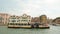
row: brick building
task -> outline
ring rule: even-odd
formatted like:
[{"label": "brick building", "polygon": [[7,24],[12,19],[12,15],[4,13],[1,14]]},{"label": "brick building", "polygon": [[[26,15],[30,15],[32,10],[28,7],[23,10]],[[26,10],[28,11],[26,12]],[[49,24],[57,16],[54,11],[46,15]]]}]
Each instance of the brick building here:
[{"label": "brick building", "polygon": [[39,17],[35,17],[33,18],[32,18],[31,22],[34,23],[40,23],[40,21]]}]

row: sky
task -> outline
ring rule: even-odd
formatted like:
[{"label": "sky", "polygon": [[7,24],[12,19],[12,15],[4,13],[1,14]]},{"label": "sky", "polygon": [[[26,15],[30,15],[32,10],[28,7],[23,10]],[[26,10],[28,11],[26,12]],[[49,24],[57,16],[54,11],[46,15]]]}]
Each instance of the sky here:
[{"label": "sky", "polygon": [[0,0],[0,13],[7,13],[13,15],[19,15],[20,17],[20,15],[25,13],[32,16],[32,17],[36,17],[42,15],[47,15],[47,17],[52,18],[60,17],[60,0]]}]

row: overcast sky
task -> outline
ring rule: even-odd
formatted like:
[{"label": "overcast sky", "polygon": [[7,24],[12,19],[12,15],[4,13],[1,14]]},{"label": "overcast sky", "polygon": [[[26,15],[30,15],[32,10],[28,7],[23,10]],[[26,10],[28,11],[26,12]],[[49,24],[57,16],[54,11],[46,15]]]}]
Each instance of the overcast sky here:
[{"label": "overcast sky", "polygon": [[20,14],[27,13],[29,15],[34,16],[32,17],[36,16],[39,16],[43,14],[47,15],[49,18],[53,18],[60,17],[60,0],[0,0],[0,13],[5,13],[17,15],[22,15]]}]

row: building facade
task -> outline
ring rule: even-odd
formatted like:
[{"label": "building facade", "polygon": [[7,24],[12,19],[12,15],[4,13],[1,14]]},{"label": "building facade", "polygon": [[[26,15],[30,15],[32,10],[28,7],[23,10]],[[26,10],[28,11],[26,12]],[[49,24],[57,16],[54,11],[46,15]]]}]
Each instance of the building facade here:
[{"label": "building facade", "polygon": [[7,25],[8,21],[8,19],[10,15],[9,15],[5,13],[0,13],[0,25]]},{"label": "building facade", "polygon": [[24,14],[20,16],[11,15],[3,13],[0,13],[0,25],[7,25],[7,22],[9,24],[13,23],[14,24],[18,23],[16,24],[25,24],[38,23],[47,23],[47,16],[45,15],[41,15],[40,17],[36,17],[32,18],[30,15]]},{"label": "building facade", "polygon": [[35,23],[40,23],[40,21],[39,17],[34,17],[34,19],[33,17],[31,21],[32,23],[30,24]]}]

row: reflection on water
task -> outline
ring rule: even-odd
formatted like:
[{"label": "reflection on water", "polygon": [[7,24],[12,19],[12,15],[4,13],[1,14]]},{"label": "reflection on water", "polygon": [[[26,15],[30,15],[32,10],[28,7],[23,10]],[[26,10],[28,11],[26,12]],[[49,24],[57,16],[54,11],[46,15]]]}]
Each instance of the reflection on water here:
[{"label": "reflection on water", "polygon": [[50,29],[20,29],[8,28],[5,26],[0,26],[0,34],[60,34],[60,26],[50,26]]}]

